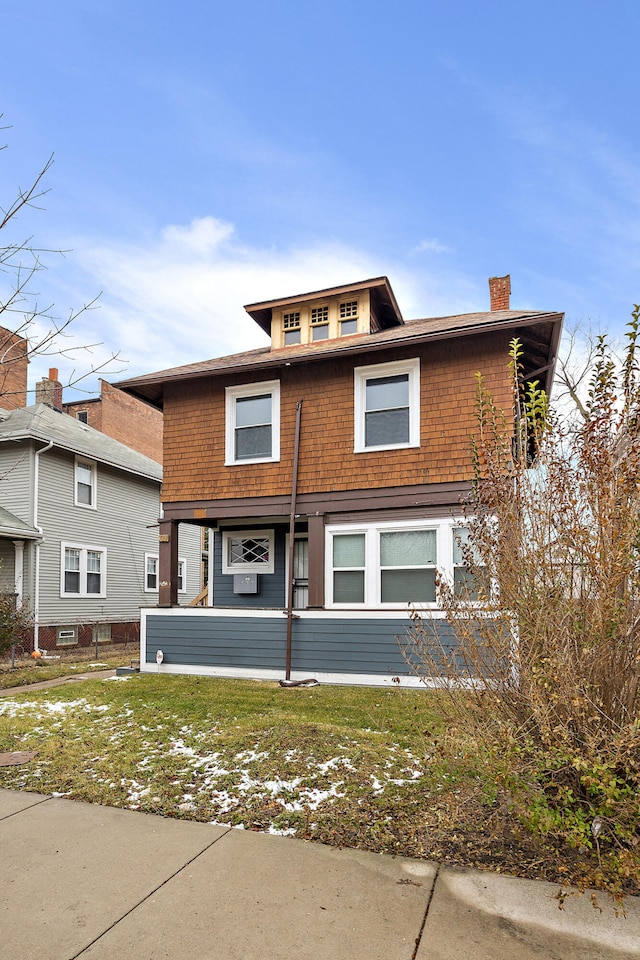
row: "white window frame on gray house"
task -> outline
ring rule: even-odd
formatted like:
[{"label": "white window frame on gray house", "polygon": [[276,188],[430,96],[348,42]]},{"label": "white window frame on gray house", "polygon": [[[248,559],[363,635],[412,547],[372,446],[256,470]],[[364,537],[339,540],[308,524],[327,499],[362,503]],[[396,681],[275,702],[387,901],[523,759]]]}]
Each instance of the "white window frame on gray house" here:
[{"label": "white window frame on gray house", "polygon": [[[144,592],[157,592],[159,580],[159,554],[144,553]],[[179,558],[177,575],[178,579],[178,593],[187,593],[187,562],[185,558]],[[151,580],[155,577],[155,583]]]},{"label": "white window frame on gray house", "polygon": [[[416,358],[407,360],[354,368],[354,453],[360,452],[420,447],[420,360]],[[400,440],[392,439],[401,436]]]},{"label": "white window frame on gray house", "polygon": [[[227,387],[225,393],[225,465],[232,465],[280,461],[280,380],[262,382]],[[258,448],[258,452],[250,453],[252,445]]]},{"label": "white window frame on gray house", "polygon": [[[106,547],[62,541],[61,546],[60,577],[60,598],[81,598],[88,599],[107,598],[107,551]],[[78,591],[68,589],[71,580],[67,578],[77,574]],[[100,578],[99,583],[100,587],[99,591],[87,588],[94,585],[92,579],[97,573]],[[96,557],[99,557],[99,570],[95,570]],[[77,559],[71,555],[77,555]]]},{"label": "white window frame on gray house", "polygon": [[82,457],[76,456],[74,467],[74,499],[75,505],[87,509],[96,509],[97,505],[97,466],[95,461]]},{"label": "white window frame on gray house", "polygon": [[274,573],[275,567],[274,549],[275,541],[275,534],[273,529],[266,529],[252,530],[222,530],[222,574],[244,574],[255,573],[270,574]]}]

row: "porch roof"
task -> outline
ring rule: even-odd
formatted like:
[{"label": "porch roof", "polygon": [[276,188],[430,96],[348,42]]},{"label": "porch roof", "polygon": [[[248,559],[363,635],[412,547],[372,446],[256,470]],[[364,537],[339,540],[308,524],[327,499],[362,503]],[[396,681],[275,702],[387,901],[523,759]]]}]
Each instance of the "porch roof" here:
[{"label": "porch roof", "polygon": [[4,507],[0,506],[0,538],[26,540],[38,540],[43,537],[36,528],[27,524]]}]

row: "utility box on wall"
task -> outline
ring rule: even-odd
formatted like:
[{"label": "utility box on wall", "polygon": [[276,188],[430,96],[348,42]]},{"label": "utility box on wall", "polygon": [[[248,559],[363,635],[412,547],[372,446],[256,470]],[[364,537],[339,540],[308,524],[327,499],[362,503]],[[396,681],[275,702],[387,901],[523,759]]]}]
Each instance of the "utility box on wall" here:
[{"label": "utility box on wall", "polygon": [[235,594],[258,594],[258,574],[254,573],[252,574],[234,574],[233,589]]}]

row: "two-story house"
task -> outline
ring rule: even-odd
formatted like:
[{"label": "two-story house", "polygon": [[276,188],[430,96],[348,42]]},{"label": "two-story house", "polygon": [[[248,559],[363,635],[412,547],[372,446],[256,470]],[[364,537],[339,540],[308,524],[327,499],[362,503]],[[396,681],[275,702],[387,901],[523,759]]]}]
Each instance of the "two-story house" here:
[{"label": "two-story house", "polygon": [[[409,603],[439,619],[435,578],[437,568],[454,580],[461,561],[457,526],[471,477],[470,435],[473,431],[477,371],[481,371],[498,404],[509,408],[508,343],[516,336],[522,341],[524,377],[550,388],[562,321],[558,312],[509,309],[510,277],[492,278],[490,311],[405,322],[386,277],[250,305],[245,310],[270,337],[271,345],[120,382],[119,387],[161,408],[164,414],[164,517],[160,530],[160,607],[143,611],[141,669],[155,669],[159,650],[164,671],[281,679],[311,677],[330,682],[387,683],[410,678],[396,639],[407,630]],[[182,536],[195,525],[209,528],[208,606],[187,610],[176,606]]]},{"label": "two-story house", "polygon": [[[16,603],[34,615],[34,647],[45,649],[110,640],[137,639],[141,607],[157,601],[159,586],[158,524],[162,467],[155,461],[46,404],[0,411],[0,591],[15,595]],[[175,585],[180,602],[187,603],[200,592],[201,562],[200,531],[193,527],[182,540],[183,551],[177,561]]]}]

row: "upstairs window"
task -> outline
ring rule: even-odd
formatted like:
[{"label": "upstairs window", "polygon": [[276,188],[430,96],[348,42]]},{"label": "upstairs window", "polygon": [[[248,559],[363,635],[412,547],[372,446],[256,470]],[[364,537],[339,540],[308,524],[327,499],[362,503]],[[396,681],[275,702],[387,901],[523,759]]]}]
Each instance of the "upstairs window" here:
[{"label": "upstairs window", "polygon": [[77,420],[82,423],[88,424],[88,413],[85,409],[85,411],[78,411],[76,415]]},{"label": "upstairs window", "polygon": [[327,339],[329,335],[329,310],[327,305],[319,307],[314,307],[311,311],[311,320],[312,340],[315,341]]},{"label": "upstairs window", "polygon": [[283,319],[284,341],[285,345],[296,344],[301,343],[301,332],[300,311],[296,311],[283,314]]},{"label": "upstairs window", "polygon": [[341,303],[339,307],[340,335],[352,334],[357,332],[358,300]]},{"label": "upstairs window", "polygon": [[279,422],[280,418],[280,389],[279,380],[226,388],[226,464],[269,462],[280,460]]},{"label": "upstairs window", "polygon": [[95,508],[96,504],[96,464],[92,461],[76,458],[75,465],[75,504],[79,506]]},{"label": "upstairs window", "polygon": [[354,452],[420,446],[419,360],[415,360],[355,368],[355,429]]}]

